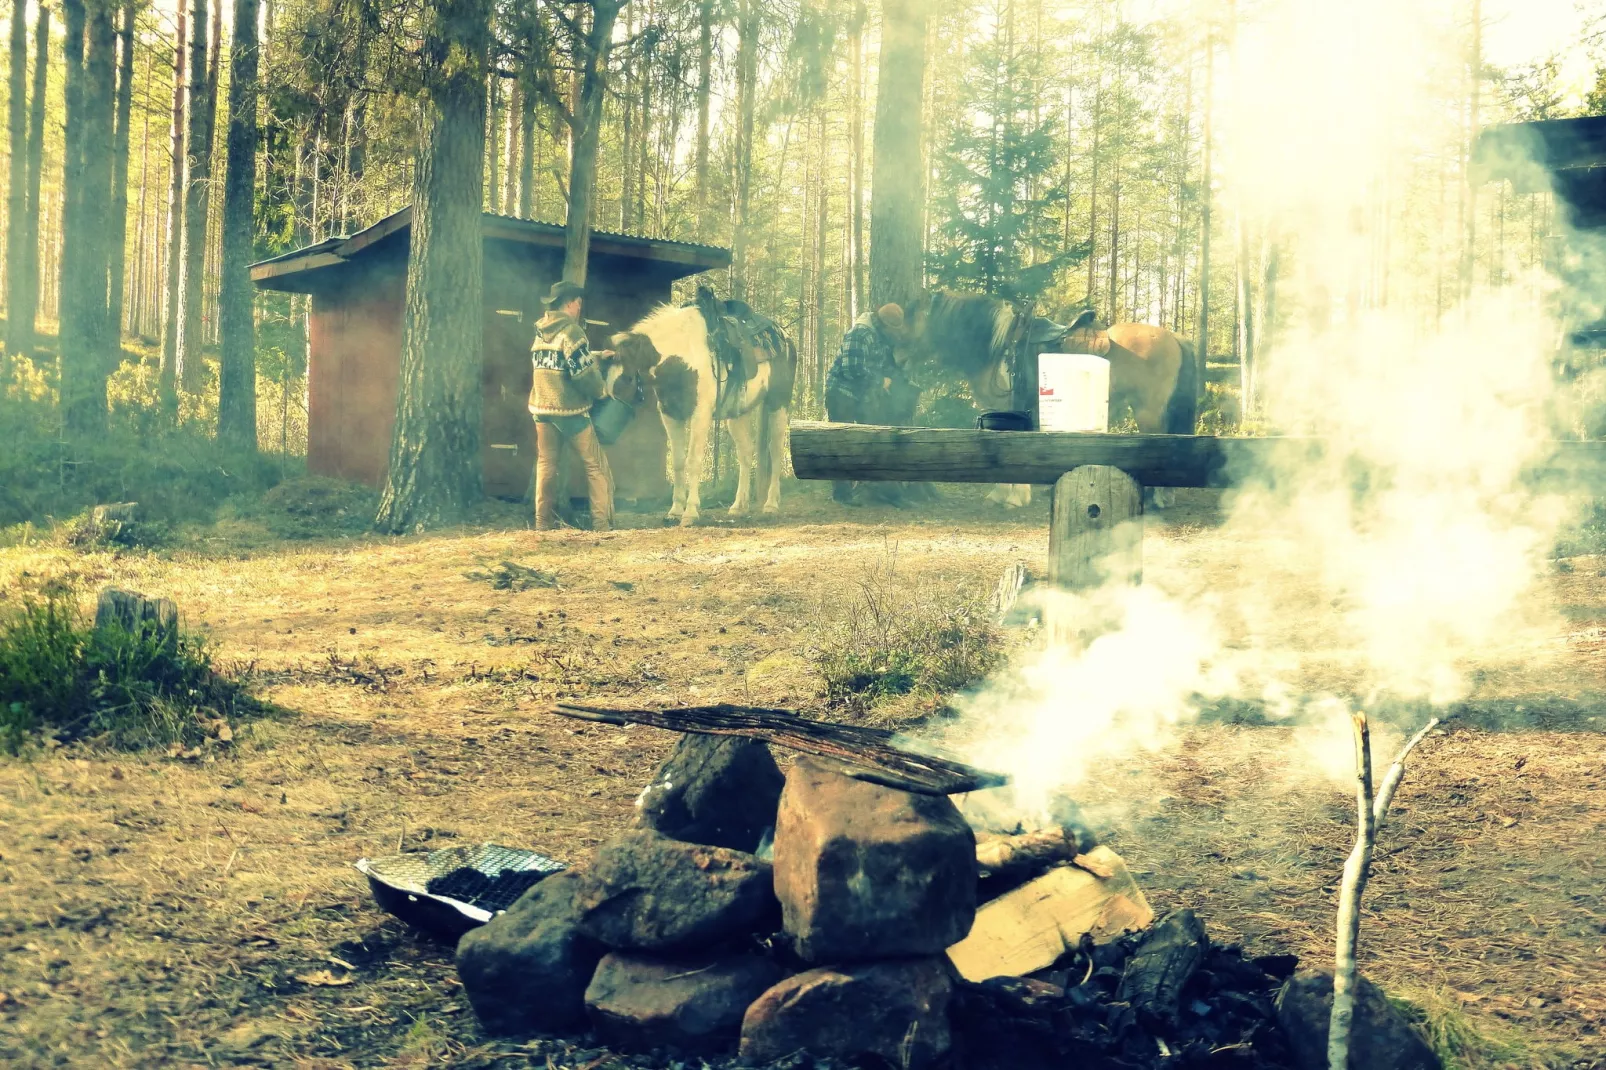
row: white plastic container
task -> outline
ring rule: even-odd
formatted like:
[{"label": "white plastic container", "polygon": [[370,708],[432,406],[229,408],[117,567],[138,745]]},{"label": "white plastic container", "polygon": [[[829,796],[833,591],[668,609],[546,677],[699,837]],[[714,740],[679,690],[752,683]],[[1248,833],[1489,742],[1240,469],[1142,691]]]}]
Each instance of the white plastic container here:
[{"label": "white plastic container", "polygon": [[1087,354],[1044,353],[1039,355],[1039,428],[1044,431],[1081,432],[1107,432],[1109,428],[1110,363],[1106,358]]}]

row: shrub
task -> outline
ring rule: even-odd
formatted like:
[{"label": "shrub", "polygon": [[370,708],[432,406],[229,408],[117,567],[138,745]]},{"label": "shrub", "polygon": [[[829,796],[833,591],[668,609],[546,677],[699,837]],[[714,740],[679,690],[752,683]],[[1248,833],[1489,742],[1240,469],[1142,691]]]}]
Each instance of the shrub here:
[{"label": "shrub", "polygon": [[822,628],[808,654],[831,702],[869,706],[884,697],[904,695],[938,696],[965,688],[993,668],[1002,657],[1001,638],[978,595],[962,590],[939,592],[926,585],[901,583],[890,568],[874,571],[860,580],[858,593],[839,620]]},{"label": "shrub", "polygon": [[48,732],[61,742],[95,737],[113,746],[129,748],[177,744],[192,747],[218,730],[214,726],[256,709],[241,687],[216,672],[201,640],[181,632],[175,637],[145,626],[131,632],[121,627],[96,628],[86,623],[68,594],[54,593],[0,611],[0,746],[14,754],[32,733]]},{"label": "shrub", "polygon": [[150,354],[143,360],[126,362],[111,382],[112,406],[105,431],[83,437],[62,432],[51,371],[21,358],[16,359],[11,381],[0,394],[0,526],[73,516],[100,503],[138,501],[143,518],[151,525],[209,519],[215,507],[230,495],[261,492],[279,482],[281,466],[279,458],[223,448],[213,437],[203,415],[183,412],[176,428],[162,418],[154,402],[126,388],[126,380],[153,374]]}]

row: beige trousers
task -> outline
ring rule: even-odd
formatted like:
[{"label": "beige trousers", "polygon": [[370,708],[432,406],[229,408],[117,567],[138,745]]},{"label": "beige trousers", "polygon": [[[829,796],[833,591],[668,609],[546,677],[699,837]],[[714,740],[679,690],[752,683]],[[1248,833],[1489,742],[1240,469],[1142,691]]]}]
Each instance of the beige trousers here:
[{"label": "beige trousers", "polygon": [[613,512],[612,482],[606,455],[588,419],[583,429],[567,437],[557,424],[537,419],[535,423],[537,446],[535,501],[535,530],[550,530],[559,527],[557,505],[564,481],[561,469],[562,447],[566,439],[580,456],[586,476],[591,509],[593,531],[610,530]]}]

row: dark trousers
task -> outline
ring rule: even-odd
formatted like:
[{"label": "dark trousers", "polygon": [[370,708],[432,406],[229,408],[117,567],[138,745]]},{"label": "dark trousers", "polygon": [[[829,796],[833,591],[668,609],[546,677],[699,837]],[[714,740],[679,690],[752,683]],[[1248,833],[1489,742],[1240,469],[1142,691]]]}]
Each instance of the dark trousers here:
[{"label": "dark trousers", "polygon": [[[827,417],[831,422],[902,426],[912,424],[920,393],[907,379],[895,378],[890,389],[877,387],[859,395],[828,388],[825,399]],[[902,484],[877,485],[875,497],[890,504],[900,504],[906,487]],[[854,495],[854,483],[834,480],[832,496],[837,502],[850,502]]]}]

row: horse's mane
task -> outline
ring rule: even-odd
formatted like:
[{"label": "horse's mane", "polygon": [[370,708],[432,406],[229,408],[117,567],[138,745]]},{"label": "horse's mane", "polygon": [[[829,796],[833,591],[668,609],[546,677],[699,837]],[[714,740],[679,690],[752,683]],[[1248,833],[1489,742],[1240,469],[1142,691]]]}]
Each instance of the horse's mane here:
[{"label": "horse's mane", "polygon": [[928,345],[944,367],[967,377],[974,377],[998,360],[1008,341],[1015,316],[1014,308],[1003,299],[986,295],[960,294],[933,292],[926,297],[926,320],[924,331]]}]

